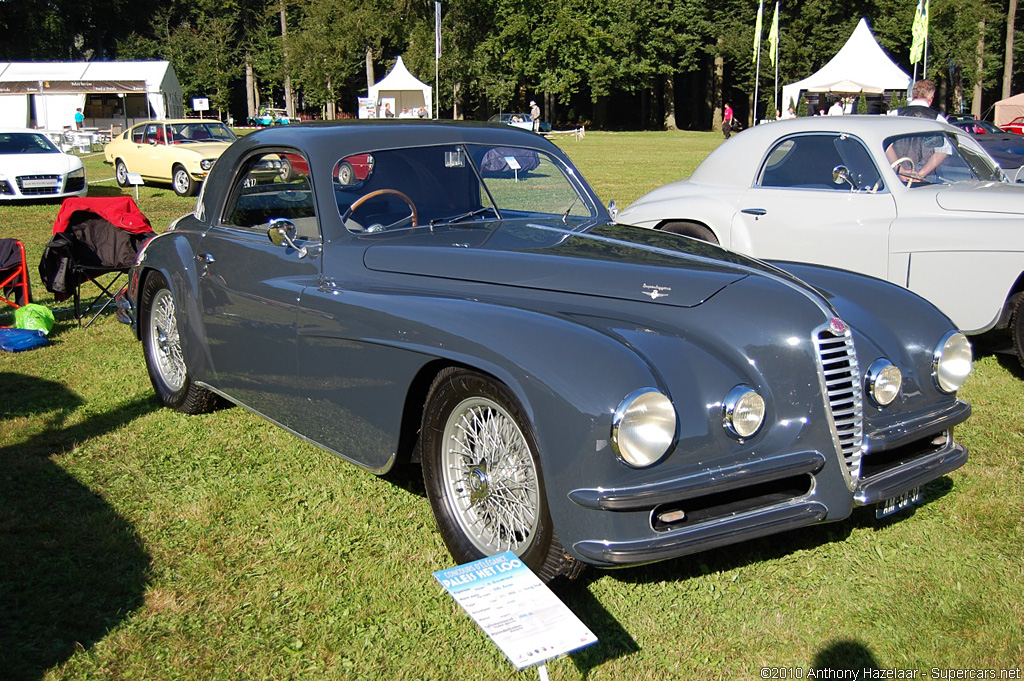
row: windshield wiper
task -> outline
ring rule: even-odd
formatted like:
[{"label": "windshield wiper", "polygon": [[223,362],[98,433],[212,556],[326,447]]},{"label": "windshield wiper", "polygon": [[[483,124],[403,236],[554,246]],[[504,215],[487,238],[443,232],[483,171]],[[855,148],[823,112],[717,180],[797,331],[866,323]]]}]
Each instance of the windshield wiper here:
[{"label": "windshield wiper", "polygon": [[432,227],[442,224],[454,224],[462,221],[493,210],[490,206],[486,206],[447,218],[439,218],[430,221],[429,225]]}]

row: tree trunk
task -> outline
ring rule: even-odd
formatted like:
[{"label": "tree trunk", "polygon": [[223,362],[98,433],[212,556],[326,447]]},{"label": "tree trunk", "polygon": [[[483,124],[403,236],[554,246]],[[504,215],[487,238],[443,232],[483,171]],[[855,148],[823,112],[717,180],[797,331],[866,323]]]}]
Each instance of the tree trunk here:
[{"label": "tree trunk", "polygon": [[251,119],[255,117],[258,109],[258,103],[255,79],[251,59],[251,55],[247,52],[245,56],[245,84],[247,100],[247,118]]},{"label": "tree trunk", "polygon": [[674,74],[664,74],[662,77],[664,80],[662,104],[662,111],[664,112],[663,123],[664,128],[668,130],[677,130],[675,106],[674,87]]},{"label": "tree trunk", "polygon": [[[325,118],[328,120],[335,120],[337,117],[336,104],[333,89],[332,81],[329,78],[327,82],[327,91],[329,94],[329,98],[325,108]],[[357,116],[358,118],[358,111]]]},{"label": "tree trunk", "polygon": [[1009,98],[1012,93],[1011,89],[1014,63],[1014,23],[1016,18],[1017,4],[1017,0],[1009,0],[1009,5],[1007,17],[1006,42],[1002,91],[1002,99]]},{"label": "tree trunk", "polygon": [[373,54],[372,47],[367,46],[366,51],[365,59],[366,67],[367,91],[369,95],[369,88],[375,84],[375,78],[373,62]]},{"label": "tree trunk", "polygon": [[290,67],[287,32],[287,21],[285,4],[284,0],[279,0],[279,13],[281,30],[283,62],[285,75],[284,78],[285,106],[287,114],[291,119],[295,116],[294,95],[291,82]]},{"label": "tree trunk", "polygon": [[[713,118],[712,122],[713,130],[721,132],[722,128],[723,107],[724,101],[723,83],[724,79],[724,59],[720,50],[715,53],[712,79],[713,81],[712,97],[713,103]],[[718,43],[718,47],[722,48],[724,44],[724,39],[719,36]]]},{"label": "tree trunk", "polygon": [[460,98],[461,84],[457,82],[453,84],[453,107],[452,112],[453,120],[462,120],[463,115],[460,110],[460,106],[461,102]]},{"label": "tree trunk", "polygon": [[978,40],[976,50],[976,73],[972,99],[971,112],[976,118],[981,119],[982,113],[983,79],[985,34],[986,22],[983,18],[978,25]]}]

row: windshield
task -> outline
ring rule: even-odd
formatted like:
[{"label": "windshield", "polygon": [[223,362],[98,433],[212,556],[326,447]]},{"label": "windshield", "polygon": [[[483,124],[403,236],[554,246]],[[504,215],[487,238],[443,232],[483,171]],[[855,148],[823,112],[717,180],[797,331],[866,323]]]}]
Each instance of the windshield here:
[{"label": "windshield", "polygon": [[0,133],[0,154],[6,155],[21,154],[61,153],[46,136],[35,133]]},{"label": "windshield", "polygon": [[197,122],[180,123],[169,125],[173,144],[183,144],[197,142],[234,142],[237,138],[234,133],[226,126],[219,122]]},{"label": "windshield", "polygon": [[968,135],[943,131],[889,137],[883,143],[886,157],[901,182],[911,188],[934,184],[949,184],[968,181],[1007,181],[1000,169],[984,149]]},{"label": "windshield", "polygon": [[335,193],[339,210],[351,232],[374,232],[415,225],[439,226],[486,220],[538,217],[556,218],[568,224],[571,217],[574,225],[597,216],[596,207],[573,178],[573,170],[545,152],[523,147],[500,147],[484,145],[450,145],[389,150],[351,156],[338,160],[334,174]]}]

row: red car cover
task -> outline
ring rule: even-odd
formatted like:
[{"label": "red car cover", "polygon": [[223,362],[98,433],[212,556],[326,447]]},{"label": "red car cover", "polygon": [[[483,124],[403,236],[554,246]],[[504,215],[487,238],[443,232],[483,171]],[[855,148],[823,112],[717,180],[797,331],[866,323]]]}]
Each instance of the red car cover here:
[{"label": "red car cover", "polygon": [[130,196],[119,196],[115,197],[71,197],[64,200],[59,210],[53,229],[53,234],[63,232],[68,226],[74,213],[80,211],[89,212],[130,233],[137,234],[152,232],[152,227],[147,217],[143,214]]}]

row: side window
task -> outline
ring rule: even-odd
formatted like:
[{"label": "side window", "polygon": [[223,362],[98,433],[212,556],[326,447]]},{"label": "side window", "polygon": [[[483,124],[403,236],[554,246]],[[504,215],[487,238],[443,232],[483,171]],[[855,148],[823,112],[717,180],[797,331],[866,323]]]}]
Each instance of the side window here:
[{"label": "side window", "polygon": [[839,139],[839,135],[826,135],[805,135],[788,138],[778,143],[769,154],[763,167],[759,184],[764,187],[850,191],[849,185],[836,185],[833,181],[833,169],[839,165],[845,165],[834,143]]},{"label": "side window", "polygon": [[137,144],[143,144],[145,141],[145,126],[139,126],[131,130],[131,137],[133,142]]},{"label": "side window", "polygon": [[295,224],[297,235],[306,240],[320,239],[319,228],[309,174],[309,164],[303,155],[294,151],[275,150],[256,154],[248,158],[236,175],[229,201],[224,212],[222,222],[228,225],[257,232],[265,232],[273,220],[286,219]]}]

